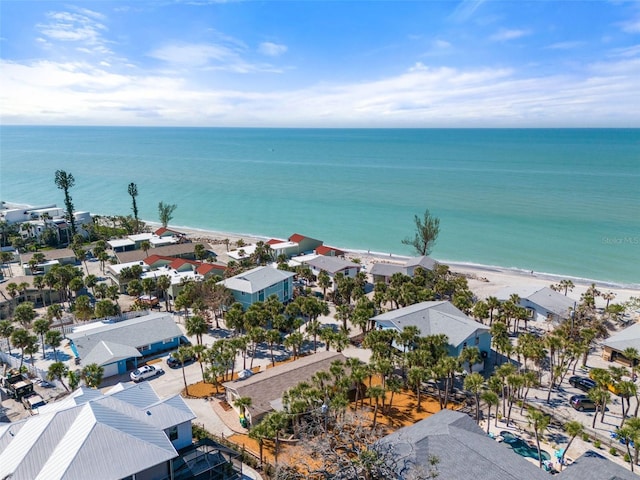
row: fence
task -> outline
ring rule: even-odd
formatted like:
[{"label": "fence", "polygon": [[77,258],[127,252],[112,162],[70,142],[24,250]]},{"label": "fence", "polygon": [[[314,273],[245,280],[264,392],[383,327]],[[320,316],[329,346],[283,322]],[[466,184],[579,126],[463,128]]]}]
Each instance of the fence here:
[{"label": "fence", "polygon": [[[45,381],[59,388],[64,388],[60,382],[56,380],[51,381],[47,379],[47,371],[40,369],[28,362],[28,360],[22,361],[22,367],[27,369],[27,373],[30,378],[40,379],[40,381]],[[9,366],[9,368],[18,369],[20,368],[21,360],[3,351],[0,351],[0,361]]]}]

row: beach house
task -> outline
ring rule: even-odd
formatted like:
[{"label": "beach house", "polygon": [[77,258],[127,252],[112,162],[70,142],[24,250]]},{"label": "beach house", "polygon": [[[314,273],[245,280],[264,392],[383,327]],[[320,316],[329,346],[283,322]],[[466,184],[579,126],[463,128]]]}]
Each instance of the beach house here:
[{"label": "beach house", "polygon": [[[179,394],[161,399],[147,381],[137,384],[119,384],[104,393],[96,389],[79,388],[61,401],[50,403],[38,409],[38,415],[9,423],[0,423],[0,478],[10,478],[14,480],[111,479],[161,480],[193,478],[241,478],[241,469],[233,464],[238,457],[225,448],[214,444],[200,445],[192,443],[192,420],[197,418]],[[235,476],[221,476],[224,471],[236,472]]]},{"label": "beach house", "polygon": [[[462,412],[445,409],[412,425],[400,429],[380,440],[377,445],[378,450],[383,452],[397,473],[396,480],[408,480],[416,472],[429,472],[432,466],[430,462],[432,458],[438,459],[435,467],[440,477],[450,480],[543,480],[549,478],[549,474],[530,462],[503,443],[499,443],[487,435],[470,416]],[[606,479],[627,480],[638,479],[633,473],[593,451],[588,450],[553,478],[560,480],[602,480]]]},{"label": "beach house", "polygon": [[219,282],[231,291],[236,301],[242,304],[243,308],[247,308],[258,301],[262,302],[272,295],[276,295],[280,302],[287,303],[293,298],[293,279],[295,273],[277,269],[269,266],[260,266],[226,279]]},{"label": "beach house", "polygon": [[137,311],[138,317],[115,322],[117,323],[99,322],[93,323],[76,328],[73,333],[66,335],[70,342],[69,346],[76,359],[76,364],[82,367],[94,363],[104,368],[103,378],[125,373],[129,370],[137,368],[139,359],[160,352],[177,348],[180,344],[183,333],[175,323],[170,314],[157,312],[151,313]]},{"label": "beach house", "polygon": [[640,322],[633,325],[618,332],[606,339],[602,342],[603,346],[602,357],[607,361],[614,361],[628,366],[632,366],[633,360],[626,357],[624,353],[626,349],[634,349],[640,353]]},{"label": "beach house", "polygon": [[413,277],[417,268],[421,268],[425,270],[433,270],[437,263],[436,261],[427,256],[420,256],[416,257],[412,257],[401,263],[397,262],[379,261],[373,263],[370,269],[370,273],[374,283],[382,282],[387,284],[391,281],[391,277],[395,274],[399,273],[411,277]]},{"label": "beach house", "polygon": [[302,261],[302,265],[305,265],[309,267],[316,278],[323,271],[327,273],[331,281],[333,287],[336,274],[341,273],[346,277],[353,278],[360,272],[362,265],[352,262],[340,257],[316,255],[314,256],[309,256]]},{"label": "beach house", "polygon": [[491,338],[490,329],[470,318],[448,301],[427,301],[384,313],[376,316],[371,319],[379,329],[392,329],[401,332],[405,326],[414,326],[418,328],[421,336],[445,334],[448,340],[449,355],[457,358],[465,347],[478,347],[484,359],[488,357],[491,349]]},{"label": "beach house", "polygon": [[256,425],[262,417],[271,411],[283,409],[282,398],[284,392],[304,381],[309,381],[314,374],[320,371],[328,371],[332,362],[337,361],[346,362],[346,357],[341,353],[329,351],[324,351],[302,357],[293,361],[282,364],[258,373],[246,379],[227,382],[223,384],[225,388],[227,402],[232,405],[236,399],[243,397],[251,398],[251,405],[245,410],[245,414],[250,424]]},{"label": "beach house", "polygon": [[560,322],[569,318],[576,305],[576,301],[548,287],[531,286],[527,287],[517,288],[507,287],[497,292],[496,297],[501,301],[508,301],[514,293],[519,297],[519,306],[526,308],[529,314],[529,318],[534,321]]}]

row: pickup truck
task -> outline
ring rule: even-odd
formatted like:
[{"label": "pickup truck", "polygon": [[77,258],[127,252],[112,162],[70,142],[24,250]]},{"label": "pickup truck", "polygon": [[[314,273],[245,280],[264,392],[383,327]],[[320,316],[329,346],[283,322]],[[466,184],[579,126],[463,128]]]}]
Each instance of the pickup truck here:
[{"label": "pickup truck", "polygon": [[34,393],[28,396],[22,397],[22,403],[26,409],[32,411],[36,410],[47,403],[39,394]]},{"label": "pickup truck", "polygon": [[10,370],[5,378],[3,378],[2,383],[3,387],[7,390],[9,396],[19,401],[23,398],[34,393],[34,387],[31,381],[15,370]]}]

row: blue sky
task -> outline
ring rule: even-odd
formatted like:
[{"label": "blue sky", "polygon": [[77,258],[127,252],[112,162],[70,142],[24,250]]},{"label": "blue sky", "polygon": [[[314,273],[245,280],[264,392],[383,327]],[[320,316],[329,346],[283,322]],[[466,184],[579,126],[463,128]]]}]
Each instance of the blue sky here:
[{"label": "blue sky", "polygon": [[488,0],[442,1],[246,1],[90,1],[72,2],[3,0],[0,4],[0,108],[3,124],[216,126],[283,127],[640,127],[640,2],[606,1],[498,1]]}]

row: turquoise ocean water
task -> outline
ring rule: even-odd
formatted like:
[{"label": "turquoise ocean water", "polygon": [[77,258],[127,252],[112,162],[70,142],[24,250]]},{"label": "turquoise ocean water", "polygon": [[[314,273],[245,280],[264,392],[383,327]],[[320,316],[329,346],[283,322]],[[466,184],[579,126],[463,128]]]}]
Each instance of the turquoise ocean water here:
[{"label": "turquoise ocean water", "polygon": [[269,129],[4,126],[0,128],[0,199],[17,203],[63,205],[63,193],[54,186],[54,171],[61,168],[73,174],[77,183],[71,192],[76,209],[101,214],[131,214],[127,184],[137,183],[140,218],[158,222],[158,201],[178,204],[172,225],[263,236],[285,238],[296,232],[324,240],[325,244],[346,248],[405,254],[412,253],[400,240],[414,232],[413,217],[428,208],[441,220],[441,233],[432,255],[439,260],[505,267],[624,284],[640,284],[640,129]]}]

